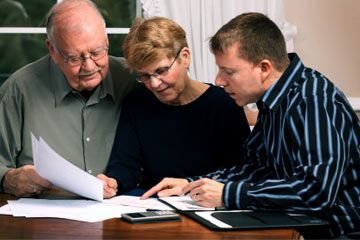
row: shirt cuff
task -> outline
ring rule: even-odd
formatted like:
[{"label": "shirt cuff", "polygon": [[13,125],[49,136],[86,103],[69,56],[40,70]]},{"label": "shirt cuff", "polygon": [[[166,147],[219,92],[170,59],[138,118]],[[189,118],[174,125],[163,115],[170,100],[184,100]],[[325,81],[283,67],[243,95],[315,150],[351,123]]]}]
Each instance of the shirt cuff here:
[{"label": "shirt cuff", "polygon": [[227,209],[247,209],[248,207],[248,200],[247,193],[249,186],[250,188],[250,183],[246,183],[241,181],[237,182],[229,181],[224,186],[224,188],[222,196],[222,200]]}]

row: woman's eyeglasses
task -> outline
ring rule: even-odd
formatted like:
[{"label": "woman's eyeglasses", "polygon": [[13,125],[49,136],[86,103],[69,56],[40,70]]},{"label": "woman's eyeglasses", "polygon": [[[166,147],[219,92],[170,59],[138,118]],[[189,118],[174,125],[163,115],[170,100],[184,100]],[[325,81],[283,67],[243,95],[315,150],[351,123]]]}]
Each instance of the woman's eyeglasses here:
[{"label": "woman's eyeglasses", "polygon": [[137,77],[136,77],[138,81],[144,83],[144,84],[150,81],[152,77],[153,77],[157,78],[166,76],[170,69],[173,65],[179,56],[181,51],[181,49],[176,55],[172,63],[168,66],[162,67],[158,67],[160,68],[156,69],[154,73],[150,74],[145,73],[143,74],[137,74]]}]

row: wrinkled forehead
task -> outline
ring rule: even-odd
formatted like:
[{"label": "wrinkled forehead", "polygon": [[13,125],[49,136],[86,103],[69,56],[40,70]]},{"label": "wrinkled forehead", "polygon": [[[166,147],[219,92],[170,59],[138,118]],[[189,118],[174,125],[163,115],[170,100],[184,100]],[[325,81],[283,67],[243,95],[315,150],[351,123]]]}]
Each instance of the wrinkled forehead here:
[{"label": "wrinkled forehead", "polygon": [[54,14],[52,27],[55,40],[63,40],[67,38],[82,37],[87,37],[89,41],[92,37],[97,39],[102,38],[102,39],[106,38],[106,30],[104,21],[100,15],[95,10],[90,7],[83,6],[83,9],[76,8],[76,7],[65,9]]},{"label": "wrinkled forehead", "polygon": [[108,43],[107,35],[105,29],[102,25],[98,23],[94,23],[88,24],[85,22],[79,22],[75,25],[70,26],[63,28],[59,28],[55,30],[54,38],[56,47],[63,49],[61,50],[76,51],[80,51],[89,50],[103,46],[103,47],[107,47]]}]

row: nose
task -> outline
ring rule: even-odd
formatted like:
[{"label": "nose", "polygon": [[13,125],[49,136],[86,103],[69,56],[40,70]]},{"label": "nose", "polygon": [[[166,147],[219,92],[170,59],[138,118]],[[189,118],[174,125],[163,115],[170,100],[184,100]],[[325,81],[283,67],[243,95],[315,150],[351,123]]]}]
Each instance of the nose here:
[{"label": "nose", "polygon": [[220,73],[218,72],[216,76],[215,82],[216,86],[223,86],[227,85],[227,82],[223,79],[225,78],[222,78]]},{"label": "nose", "polygon": [[92,71],[95,67],[96,65],[94,61],[89,57],[85,57],[83,60],[82,64],[82,68],[83,70],[88,72]]},{"label": "nose", "polygon": [[154,76],[151,76],[150,83],[151,88],[155,89],[159,87],[161,84],[162,82],[163,81]]}]

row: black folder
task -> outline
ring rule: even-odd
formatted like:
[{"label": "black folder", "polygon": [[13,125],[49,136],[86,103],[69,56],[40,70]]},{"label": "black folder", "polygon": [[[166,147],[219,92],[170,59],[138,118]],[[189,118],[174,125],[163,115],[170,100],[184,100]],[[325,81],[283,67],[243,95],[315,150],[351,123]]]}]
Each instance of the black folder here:
[{"label": "black folder", "polygon": [[[212,215],[211,216],[220,221],[230,226],[228,227],[217,226],[201,216],[198,215],[196,211],[191,212],[181,212],[185,215],[191,218],[212,230],[228,230],[255,229],[278,228],[291,228],[300,229],[304,228],[308,229],[312,227],[324,227],[330,224],[326,221],[317,217],[300,214],[292,214],[283,212],[251,211],[206,211]],[[204,213],[205,211],[200,211]]]}]

